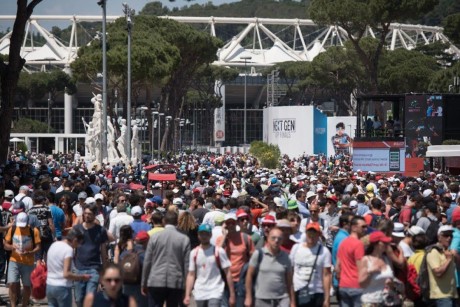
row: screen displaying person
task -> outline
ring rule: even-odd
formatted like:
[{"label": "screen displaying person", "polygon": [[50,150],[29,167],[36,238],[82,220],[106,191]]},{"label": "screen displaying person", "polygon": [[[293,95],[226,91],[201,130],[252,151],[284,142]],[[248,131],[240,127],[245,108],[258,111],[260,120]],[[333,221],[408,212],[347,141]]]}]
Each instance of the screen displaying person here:
[{"label": "screen displaying person", "polygon": [[336,133],[331,139],[332,144],[334,148],[336,156],[337,155],[348,155],[350,152],[350,148],[352,143],[352,139],[350,137],[345,131],[345,126],[343,122],[339,122],[336,126]]}]

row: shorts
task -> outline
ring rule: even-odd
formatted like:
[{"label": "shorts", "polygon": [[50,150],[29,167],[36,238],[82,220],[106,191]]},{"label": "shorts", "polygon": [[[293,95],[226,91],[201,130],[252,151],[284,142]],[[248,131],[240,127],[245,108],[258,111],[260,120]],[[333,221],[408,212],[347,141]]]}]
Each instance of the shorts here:
[{"label": "shorts", "polygon": [[12,261],[10,261],[8,265],[7,280],[7,284],[15,283],[19,283],[21,278],[23,286],[30,287],[31,285],[30,277],[32,272],[34,268],[34,265],[27,265],[19,263]]}]

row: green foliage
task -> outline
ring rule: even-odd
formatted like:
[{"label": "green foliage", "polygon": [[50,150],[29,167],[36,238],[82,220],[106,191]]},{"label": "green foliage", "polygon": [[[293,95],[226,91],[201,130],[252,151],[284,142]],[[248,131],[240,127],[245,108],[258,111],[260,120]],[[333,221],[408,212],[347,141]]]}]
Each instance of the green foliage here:
[{"label": "green foliage", "polygon": [[419,92],[426,92],[432,77],[439,68],[434,57],[423,54],[417,51],[411,51],[401,48],[385,54],[382,58],[379,73],[379,87],[381,92],[394,93]]},{"label": "green foliage", "polygon": [[[406,20],[412,18],[417,18],[425,13],[430,11],[438,2],[438,0],[414,0],[398,1],[376,0],[312,0],[310,7],[310,13],[313,20],[318,24],[327,25],[335,24],[343,28],[346,32],[355,50],[359,60],[365,69],[367,78],[370,82],[372,92],[378,92],[378,71],[380,58],[384,50],[386,36],[389,32],[390,23],[400,20]],[[367,44],[361,44],[363,38],[368,26],[381,28],[378,37],[378,43],[374,48],[366,49]]]},{"label": "green foliage", "polygon": [[257,158],[260,162],[262,167],[266,167],[272,169],[279,167],[279,161],[281,157],[281,153],[279,147],[276,145],[270,144],[260,141],[253,141],[251,145],[249,152]]},{"label": "green foliage", "polygon": [[450,87],[453,83],[453,78],[460,76],[460,62],[458,62],[450,68],[440,70],[433,74],[428,89],[431,92],[436,92],[445,93],[450,91],[452,87]]},{"label": "green foliage", "polygon": [[[23,117],[18,120],[13,122],[13,127],[11,130],[12,133],[47,133],[48,131],[48,125],[45,123],[35,120],[28,118]],[[53,132],[53,129],[51,127],[50,132]]]},{"label": "green foliage", "polygon": [[460,140],[452,139],[447,139],[449,140],[444,140],[442,144],[443,145],[460,145]]},{"label": "green foliage", "polygon": [[17,151],[21,151],[24,152],[28,151],[28,148],[26,144],[24,143],[26,142],[18,142],[16,146]]},{"label": "green foliage", "polygon": [[460,13],[459,13],[447,16],[443,23],[444,23],[444,29],[443,33],[455,44],[460,45]]}]

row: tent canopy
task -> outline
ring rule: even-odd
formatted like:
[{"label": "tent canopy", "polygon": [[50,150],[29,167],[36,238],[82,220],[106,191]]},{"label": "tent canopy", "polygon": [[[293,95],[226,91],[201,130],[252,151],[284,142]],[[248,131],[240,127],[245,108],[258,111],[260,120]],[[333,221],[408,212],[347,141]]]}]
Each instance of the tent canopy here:
[{"label": "tent canopy", "polygon": [[432,146],[428,146],[426,157],[460,157],[460,145],[430,145]]}]

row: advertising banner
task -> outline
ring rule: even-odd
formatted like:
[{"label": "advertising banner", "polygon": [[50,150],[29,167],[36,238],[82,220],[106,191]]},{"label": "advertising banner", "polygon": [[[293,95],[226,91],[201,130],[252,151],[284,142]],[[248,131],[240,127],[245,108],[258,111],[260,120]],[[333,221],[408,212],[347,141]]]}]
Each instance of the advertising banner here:
[{"label": "advertising banner", "polygon": [[347,155],[351,154],[354,132],[356,129],[356,124],[357,120],[355,116],[344,116],[340,117],[327,117],[327,153],[328,157],[343,154]]},{"label": "advertising banner", "polygon": [[328,117],[317,109],[314,109],[314,154],[326,154],[328,146],[328,126],[327,128],[328,121]]},{"label": "advertising banner", "polygon": [[225,85],[220,84],[220,81],[216,81],[215,91],[220,95],[222,95],[222,105],[220,108],[216,108],[214,112],[214,141],[217,142],[221,142],[225,141]]},{"label": "advertising banner", "polygon": [[309,154],[313,154],[313,139],[314,135],[313,130],[313,106],[291,106],[287,107],[283,107],[269,107],[264,110],[264,133],[264,141],[268,143],[278,145],[282,154],[286,154],[292,157],[296,157],[305,153]]},{"label": "advertising banner", "polygon": [[387,141],[373,141],[361,142],[355,141],[353,144],[353,169],[355,170],[379,172],[405,172],[405,142]]},{"label": "advertising banner", "polygon": [[405,132],[407,147],[405,155],[409,158],[425,157],[428,145],[441,145],[443,132],[443,100],[441,95],[407,95],[405,103]]}]

